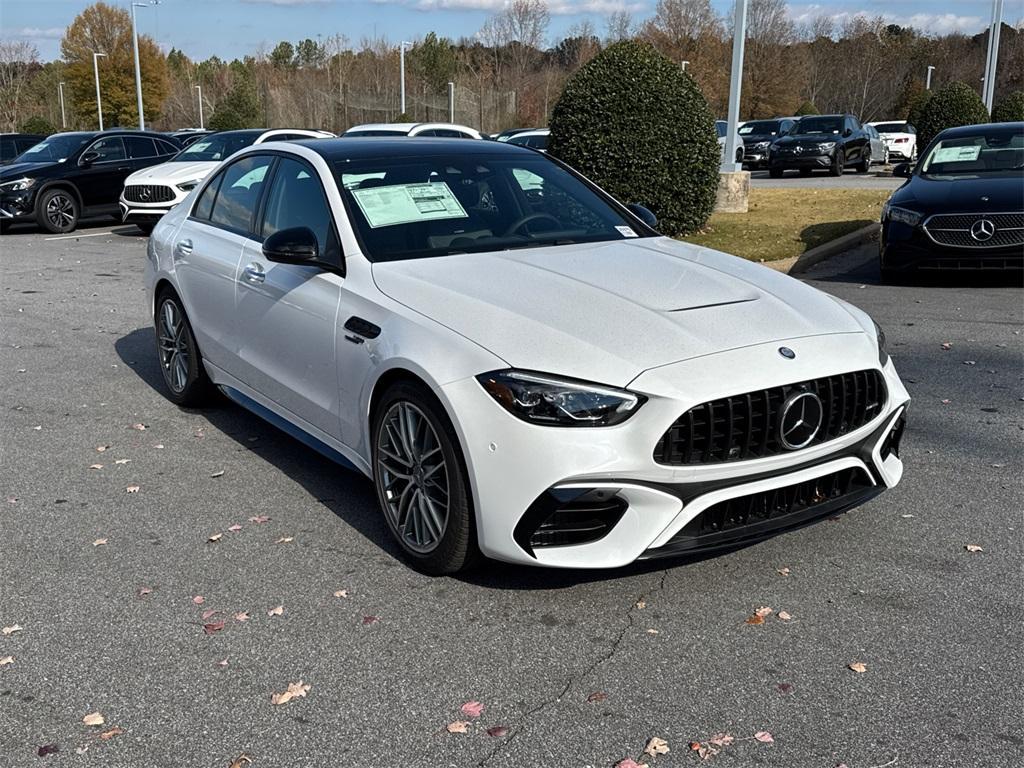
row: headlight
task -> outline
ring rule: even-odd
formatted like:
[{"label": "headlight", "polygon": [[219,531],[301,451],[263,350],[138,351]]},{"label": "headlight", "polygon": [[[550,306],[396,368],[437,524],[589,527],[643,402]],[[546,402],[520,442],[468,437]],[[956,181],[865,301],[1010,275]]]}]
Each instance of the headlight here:
[{"label": "headlight", "polygon": [[200,183],[201,179],[197,179],[185,182],[176,185],[178,189],[184,192],[190,192]]},{"label": "headlight", "polygon": [[769,141],[761,141],[753,144],[751,149],[758,150],[765,150],[769,147],[770,143]]},{"label": "headlight", "polygon": [[9,192],[23,191],[28,189],[36,183],[36,179],[27,177],[18,180],[0,183],[0,191]]},{"label": "headlight", "polygon": [[599,427],[617,425],[629,418],[647,400],[642,396],[627,391],[579,381],[560,379],[537,373],[511,370],[505,370],[482,374],[476,377],[485,390],[505,409],[522,420],[539,425],[569,427]]},{"label": "headlight", "polygon": [[920,222],[922,218],[922,214],[911,210],[890,205],[888,202],[883,207],[882,216],[883,220],[887,218],[893,221],[905,224],[911,227],[917,226]]},{"label": "headlight", "polygon": [[818,145],[818,149],[823,152],[829,152],[835,148],[837,142],[823,142]]},{"label": "headlight", "polygon": [[889,355],[887,351],[887,340],[884,332],[880,325],[877,322],[873,321],[875,327],[878,347],[879,363],[883,368],[889,359]]}]

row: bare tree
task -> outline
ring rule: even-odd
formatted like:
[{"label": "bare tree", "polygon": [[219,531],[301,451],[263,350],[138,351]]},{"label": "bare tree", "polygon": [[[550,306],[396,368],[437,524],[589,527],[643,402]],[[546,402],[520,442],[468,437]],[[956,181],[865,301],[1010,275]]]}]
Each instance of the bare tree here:
[{"label": "bare tree", "polygon": [[796,60],[792,46],[797,38],[795,26],[790,18],[785,0],[752,0],[748,13],[747,38],[745,66],[745,82],[743,90],[744,114],[752,118],[765,118],[793,112],[799,100],[799,81],[793,76]]},{"label": "bare tree", "polygon": [[6,131],[16,131],[20,121],[20,110],[22,94],[32,74],[33,69],[38,68],[38,49],[28,41],[0,40],[0,123]]},{"label": "bare tree", "polygon": [[633,22],[632,18],[628,11],[625,10],[613,11],[608,17],[606,24],[606,35],[605,40],[607,44],[629,39],[634,36]]}]

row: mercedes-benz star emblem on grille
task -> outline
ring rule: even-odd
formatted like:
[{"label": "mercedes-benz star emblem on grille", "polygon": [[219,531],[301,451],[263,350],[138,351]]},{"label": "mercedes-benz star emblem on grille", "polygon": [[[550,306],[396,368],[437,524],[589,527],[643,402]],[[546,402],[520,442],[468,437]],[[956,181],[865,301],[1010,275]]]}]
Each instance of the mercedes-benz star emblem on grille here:
[{"label": "mercedes-benz star emblem on grille", "polygon": [[798,145],[793,149],[794,153],[799,154],[803,152],[803,147],[799,145]]},{"label": "mercedes-benz star emblem on grille", "polygon": [[139,192],[139,196],[142,201],[149,201],[151,194],[149,187],[142,187]]},{"label": "mercedes-benz star emblem on grille", "polygon": [[780,355],[787,359],[793,359],[796,357],[796,353],[791,349],[787,347],[783,346],[778,349]]},{"label": "mercedes-benz star emblem on grille", "polygon": [[995,233],[996,229],[995,225],[991,220],[982,218],[973,223],[970,229],[971,237],[980,242],[986,241],[992,238]]},{"label": "mercedes-benz star emblem on grille", "polygon": [[799,450],[810,444],[817,434],[821,426],[823,417],[823,405],[817,395],[809,391],[798,391],[789,396],[780,409],[778,427],[778,436],[781,444],[788,450]]}]

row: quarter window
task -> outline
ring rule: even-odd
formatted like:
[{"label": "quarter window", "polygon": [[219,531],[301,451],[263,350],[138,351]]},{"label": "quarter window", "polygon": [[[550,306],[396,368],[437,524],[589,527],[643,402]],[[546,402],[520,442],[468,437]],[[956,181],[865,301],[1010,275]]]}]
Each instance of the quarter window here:
[{"label": "quarter window", "polygon": [[93,163],[121,161],[126,159],[125,149],[121,137],[105,137],[93,143],[88,149],[85,154],[92,153],[96,153],[100,156]]},{"label": "quarter window", "polygon": [[157,156],[152,139],[144,137],[125,137],[124,142],[126,146],[129,158],[134,159],[138,159],[149,158]]},{"label": "quarter window", "polygon": [[251,233],[254,214],[268,169],[273,161],[273,157],[264,155],[250,155],[233,163],[222,172],[220,184],[210,217],[211,223],[245,234]]},{"label": "quarter window", "polygon": [[307,227],[316,235],[321,258],[340,266],[339,246],[332,222],[332,216],[326,200],[322,186],[315,172],[305,164],[292,159],[282,158],[279,162],[271,183],[265,208],[261,234],[264,238],[281,230],[298,227]]},{"label": "quarter window", "polygon": [[155,142],[160,155],[171,155],[176,154],[181,151],[179,147],[165,141],[157,139]]}]

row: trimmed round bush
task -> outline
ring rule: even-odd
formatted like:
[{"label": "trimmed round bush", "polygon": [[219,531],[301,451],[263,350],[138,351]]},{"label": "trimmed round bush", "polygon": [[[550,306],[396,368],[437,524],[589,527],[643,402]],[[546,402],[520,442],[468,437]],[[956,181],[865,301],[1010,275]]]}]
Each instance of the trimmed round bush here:
[{"label": "trimmed round bush", "polygon": [[922,117],[923,111],[925,107],[931,99],[933,91],[925,90],[918,93],[910,99],[908,106],[907,121],[916,128]]},{"label": "trimmed round bush", "polygon": [[936,91],[921,111],[920,121],[916,124],[919,148],[923,149],[939,133],[945,129],[958,126],[988,123],[989,115],[978,93],[969,86],[961,82],[953,82]]},{"label": "trimmed round bush", "polygon": [[1003,98],[994,108],[992,114],[992,122],[1011,122],[1024,121],[1024,91],[1015,91]]},{"label": "trimmed round bush", "polygon": [[570,79],[555,106],[550,123],[549,152],[581,172],[620,201],[645,205],[658,217],[658,230],[671,237],[698,230],[710,216],[715,202],[721,161],[713,115],[693,79],[649,44],[630,40],[613,44],[593,58]]},{"label": "trimmed round bush", "polygon": [[34,116],[29,118],[21,125],[19,130],[23,133],[49,135],[55,133],[57,129],[45,118],[38,116]]}]

